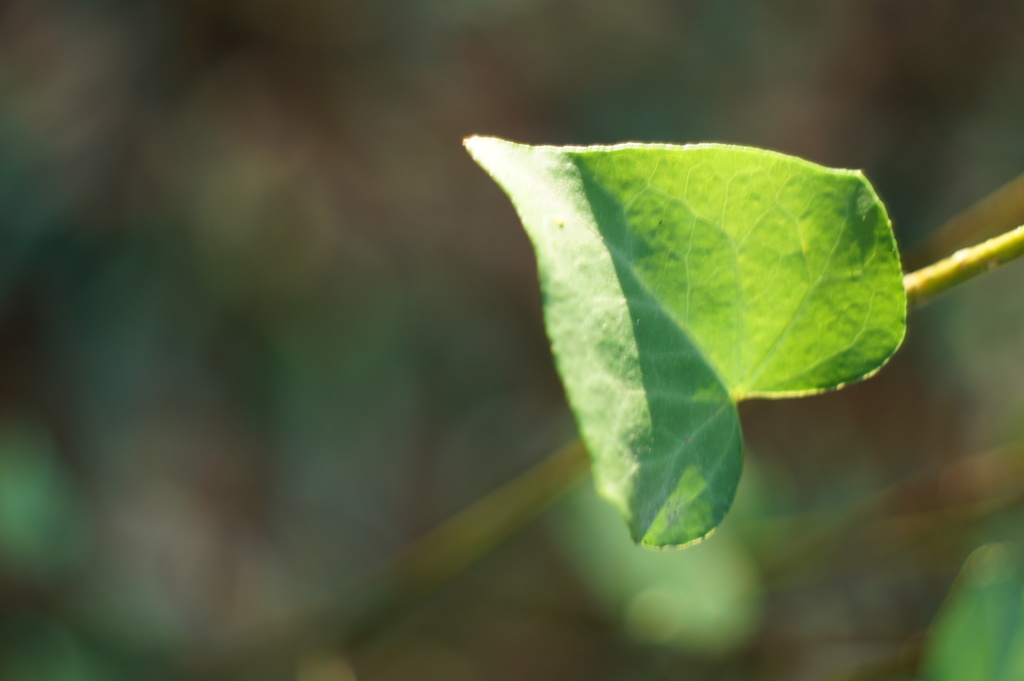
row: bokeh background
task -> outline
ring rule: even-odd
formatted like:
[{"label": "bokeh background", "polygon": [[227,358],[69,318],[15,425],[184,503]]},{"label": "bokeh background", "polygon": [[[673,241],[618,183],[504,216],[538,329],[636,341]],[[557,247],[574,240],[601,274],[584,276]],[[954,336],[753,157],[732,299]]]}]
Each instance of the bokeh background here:
[{"label": "bokeh background", "polygon": [[584,486],[433,593],[389,611],[355,642],[346,633],[363,616],[364,592],[414,538],[547,456],[575,434],[544,334],[533,254],[508,201],[461,148],[464,136],[486,133],[530,143],[725,142],[763,146],[830,165],[864,169],[887,204],[901,245],[911,252],[947,219],[1024,171],[1024,3],[1017,0],[378,0],[8,0],[0,5],[0,678],[32,681],[221,679],[331,681],[911,678],[922,636],[969,551],[983,541],[1020,537],[1022,470],[1016,444],[1024,434],[1024,266],[1004,268],[911,315],[907,345],[878,377],[838,393],[804,400],[743,405],[748,464],[736,508],[719,533],[695,549],[655,553],[631,548],[624,528]]}]

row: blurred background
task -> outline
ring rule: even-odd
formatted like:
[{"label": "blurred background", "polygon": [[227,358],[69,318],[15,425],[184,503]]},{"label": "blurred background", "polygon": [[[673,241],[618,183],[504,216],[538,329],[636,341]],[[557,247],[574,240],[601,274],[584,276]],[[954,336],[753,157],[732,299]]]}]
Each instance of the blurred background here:
[{"label": "blurred background", "polygon": [[748,460],[736,508],[716,536],[686,552],[649,552],[631,547],[624,525],[583,486],[437,591],[393,610],[355,643],[346,632],[364,616],[364,591],[415,538],[575,437],[543,329],[533,253],[509,202],[461,148],[466,135],[489,134],[529,143],[724,142],[762,146],[830,165],[864,169],[890,210],[900,244],[910,253],[950,217],[1024,171],[1024,2],[955,0],[586,0],[8,0],[0,4],[0,680],[221,679],[324,681],[426,680],[815,679],[911,678],[921,639],[966,555],[982,541],[1020,538],[1024,468],[1016,445],[1024,435],[1024,265],[1006,267],[912,314],[907,345],[877,378],[826,397],[742,405]]}]

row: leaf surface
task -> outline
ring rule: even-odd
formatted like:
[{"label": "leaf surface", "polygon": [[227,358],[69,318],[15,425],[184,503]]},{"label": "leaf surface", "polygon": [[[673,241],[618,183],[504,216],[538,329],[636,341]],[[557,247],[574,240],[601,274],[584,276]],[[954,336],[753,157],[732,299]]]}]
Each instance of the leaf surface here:
[{"label": "leaf surface", "polygon": [[733,500],[742,464],[742,439],[736,403],[744,398],[798,396],[835,388],[875,372],[899,346],[904,333],[906,304],[898,255],[886,211],[865,178],[858,172],[829,169],[792,157],[756,149],[719,145],[680,146],[629,144],[610,147],[533,147],[477,136],[465,142],[472,156],[509,195],[533,244],[537,256],[546,323],[558,369],[591,458],[598,491],[624,513],[635,541],[656,546],[684,544],[704,537],[720,522]]}]

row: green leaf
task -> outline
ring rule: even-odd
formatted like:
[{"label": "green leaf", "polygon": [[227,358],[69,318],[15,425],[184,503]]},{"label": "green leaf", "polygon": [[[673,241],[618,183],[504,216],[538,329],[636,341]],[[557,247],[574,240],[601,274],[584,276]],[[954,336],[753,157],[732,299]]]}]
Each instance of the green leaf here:
[{"label": "green leaf", "polygon": [[925,681],[1018,681],[1024,678],[1024,567],[1020,547],[1012,544],[994,544],[979,548],[969,557],[953,591],[932,626],[922,664]]},{"label": "green leaf", "polygon": [[547,327],[559,372],[591,458],[598,491],[623,512],[635,541],[656,546],[684,544],[705,537],[721,520],[732,503],[742,464],[742,440],[736,403],[743,398],[797,396],[834,388],[875,372],[898,347],[904,335],[906,302],[897,250],[885,210],[865,178],[858,172],[827,169],[796,158],[756,149],[717,145],[678,146],[629,144],[610,147],[533,147],[477,136],[465,142],[472,156],[511,197],[536,251]]}]

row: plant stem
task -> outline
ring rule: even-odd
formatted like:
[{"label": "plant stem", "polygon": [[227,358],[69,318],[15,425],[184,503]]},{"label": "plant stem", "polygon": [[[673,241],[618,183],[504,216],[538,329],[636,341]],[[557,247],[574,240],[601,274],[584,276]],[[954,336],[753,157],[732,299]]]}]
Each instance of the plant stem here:
[{"label": "plant stem", "polygon": [[971,247],[965,248],[942,260],[904,276],[904,283],[909,307],[920,305],[951,288],[967,280],[1024,255],[1024,225],[1015,229]]},{"label": "plant stem", "polygon": [[346,650],[358,647],[399,614],[451,580],[546,510],[576,484],[584,479],[589,471],[589,459],[581,441],[577,439],[560,448],[526,471],[428,532],[399,554],[388,567],[356,590],[344,590],[337,595],[277,615],[226,637],[207,642],[205,653],[193,654],[189,660],[203,679],[223,678],[226,673],[255,658],[281,662],[291,659],[301,650]]},{"label": "plant stem", "polygon": [[912,674],[918,667],[923,656],[925,636],[919,635],[907,643],[891,657],[845,672],[829,676],[819,681],[877,681],[902,679]]},{"label": "plant stem", "polygon": [[923,242],[905,255],[904,261],[910,269],[917,269],[946,256],[960,248],[997,235],[1017,225],[1024,224],[1024,175],[1020,175],[991,193],[970,207],[950,219]]},{"label": "plant stem", "polygon": [[365,592],[366,601],[355,618],[341,627],[341,644],[346,648],[357,646],[375,633],[398,613],[450,581],[545,511],[575,485],[584,479],[589,471],[589,458],[581,440],[576,439],[548,456],[522,474],[440,524],[406,548]]},{"label": "plant stem", "polygon": [[363,619],[348,635],[349,643],[368,634],[403,604],[432,591],[458,574],[550,507],[589,472],[589,460],[583,442],[578,439],[559,449],[525,472],[443,523],[416,541],[399,556],[385,574],[382,586],[387,590],[387,596],[379,602],[370,616]]}]

